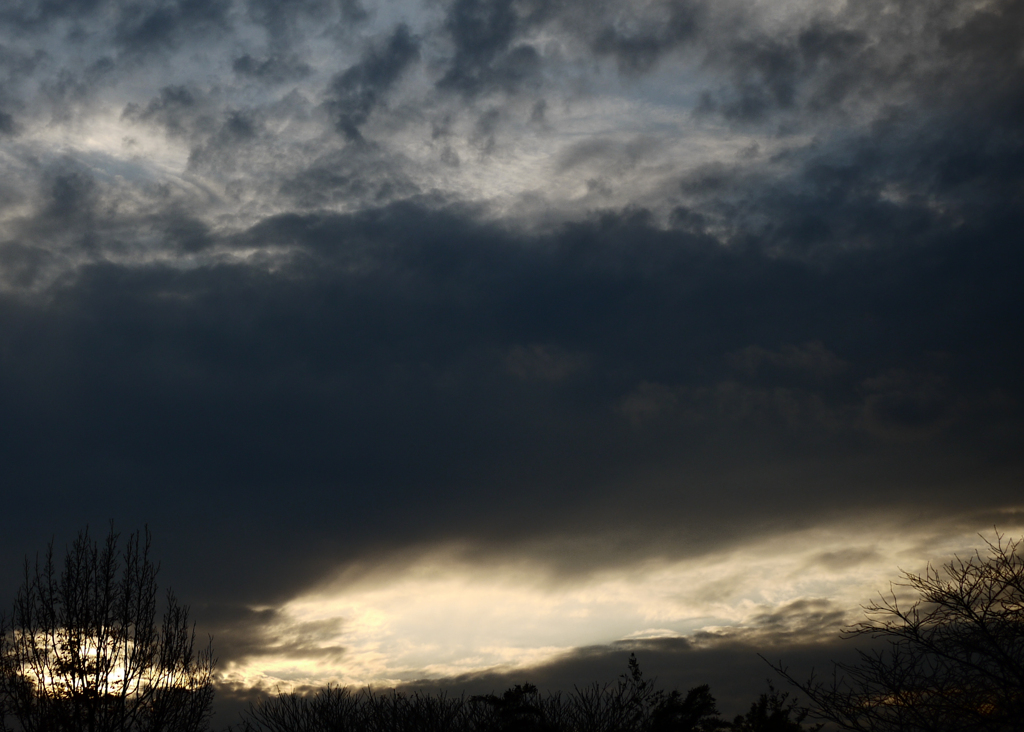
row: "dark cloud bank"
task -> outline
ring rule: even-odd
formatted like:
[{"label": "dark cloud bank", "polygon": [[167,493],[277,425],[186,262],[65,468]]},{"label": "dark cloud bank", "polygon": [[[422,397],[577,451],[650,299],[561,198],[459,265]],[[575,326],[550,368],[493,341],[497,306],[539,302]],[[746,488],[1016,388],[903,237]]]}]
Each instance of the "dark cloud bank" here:
[{"label": "dark cloud bank", "polygon": [[[43,491],[73,514],[101,512],[111,504],[141,519],[151,510],[237,537],[237,551],[279,550],[272,538],[298,532],[287,552],[318,535],[344,552],[365,544],[428,540],[460,532],[481,539],[653,520],[673,532],[684,522],[764,512],[788,521],[803,511],[875,506],[902,483],[898,500],[930,507],[957,504],[968,481],[985,479],[993,503],[1012,498],[1016,450],[1019,438],[1020,254],[1015,245],[1019,214],[923,236],[894,248],[841,254],[823,265],[766,255],[751,246],[726,249],[708,236],[651,227],[641,212],[610,213],[535,239],[410,203],[353,215],[280,216],[260,223],[233,244],[280,242],[298,246],[289,261],[274,268],[228,264],[190,269],[88,265],[40,302],[9,296],[3,301],[4,458],[16,510],[30,512]],[[815,473],[796,482],[791,469]],[[736,503],[721,505],[724,490]]]},{"label": "dark cloud bank", "polygon": [[[2,545],[12,557],[90,523],[153,527],[169,578],[211,626],[240,622],[241,607],[282,601],[345,563],[444,541],[469,541],[486,557],[548,537],[597,537],[586,554],[538,549],[536,558],[558,577],[643,558],[701,552],[836,516],[881,510],[914,518],[987,515],[1021,496],[1024,230],[1024,3],[1004,0],[970,12],[954,3],[859,3],[834,18],[774,32],[738,20],[731,35],[699,3],[665,2],[658,23],[633,22],[599,6],[583,23],[577,4],[455,1],[436,25],[391,25],[359,46],[359,54],[326,75],[318,99],[282,95],[265,104],[226,106],[204,80],[175,79],[124,107],[123,119],[191,142],[193,171],[223,159],[244,172],[281,118],[321,119],[334,140],[268,189],[278,208],[237,229],[219,226],[208,199],[148,183],[136,208],[110,204],[119,188],[79,157],[24,158],[24,185],[0,182],[0,211],[10,215],[0,252],[0,447],[7,526]],[[664,212],[637,204],[599,208],[539,224],[492,216],[485,206],[415,184],[370,119],[412,113],[389,99],[415,73],[427,74],[437,118],[508,113],[516,99],[558,98],[545,64],[561,63],[532,40],[538,28],[565,34],[567,45],[635,80],[694,52],[709,80],[685,114],[730,128],[809,136],[765,163],[760,152],[681,172],[666,184]],[[314,63],[301,44],[301,23],[320,22],[339,37],[380,16],[358,4],[18,2],[4,4],[0,144],[87,108],[91,98],[127,79],[126,66],[156,64],[202,37],[224,43],[225,67],[241,82],[271,87],[311,78]],[[89,72],[60,68],[58,51],[42,42],[105,13],[117,22]],[[680,641],[648,642],[654,668],[675,652],[714,671],[744,658],[693,650]],[[585,650],[532,678],[559,682],[622,658]],[[242,21],[272,28],[264,49],[239,50],[226,39]],[[14,587],[19,568],[8,563],[3,585]]]}]

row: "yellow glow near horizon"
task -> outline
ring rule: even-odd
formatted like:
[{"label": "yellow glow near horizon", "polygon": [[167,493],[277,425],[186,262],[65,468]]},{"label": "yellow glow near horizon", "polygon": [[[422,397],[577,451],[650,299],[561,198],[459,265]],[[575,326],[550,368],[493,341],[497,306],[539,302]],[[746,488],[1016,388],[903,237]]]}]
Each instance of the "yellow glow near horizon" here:
[{"label": "yellow glow near horizon", "polygon": [[[901,570],[922,571],[928,561],[938,564],[955,553],[966,554],[982,544],[975,529],[938,530],[934,527],[911,528],[878,522],[873,525],[828,526],[785,534],[712,555],[612,569],[580,579],[561,581],[522,562],[513,564],[466,562],[454,548],[440,549],[399,567],[386,563],[357,581],[328,583],[279,607],[279,622],[266,632],[271,643],[261,654],[231,662],[219,676],[227,683],[283,690],[329,683],[389,686],[413,680],[445,677],[494,669],[511,670],[546,663],[576,648],[633,639],[678,636],[700,643],[716,634],[739,636],[755,643],[774,644],[781,628],[788,638],[811,642],[835,637],[838,626],[856,618],[861,604],[885,591]],[[812,626],[795,610],[809,600],[813,609],[841,610],[835,624]],[[1023,527],[1005,527],[1008,535],[1020,535]],[[764,619],[773,612],[771,629]]]},{"label": "yellow glow near horizon", "polygon": [[[53,637],[41,632],[33,636],[16,632],[12,636],[18,645],[33,646],[37,652],[31,655],[32,662],[22,667],[23,676],[32,681],[51,698],[68,698],[85,692],[118,697],[135,697],[144,693],[146,688],[159,684],[180,688],[185,688],[175,683],[176,671],[165,669],[154,663],[140,666],[131,640],[82,636],[62,628]],[[134,669],[132,673],[128,672],[129,667]]]}]

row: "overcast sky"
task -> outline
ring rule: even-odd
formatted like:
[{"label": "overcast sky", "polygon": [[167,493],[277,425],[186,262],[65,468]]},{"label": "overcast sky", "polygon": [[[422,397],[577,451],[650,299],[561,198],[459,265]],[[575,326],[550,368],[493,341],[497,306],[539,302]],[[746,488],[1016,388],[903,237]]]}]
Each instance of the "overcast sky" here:
[{"label": "overcast sky", "polygon": [[618,0],[5,0],[0,7],[0,458],[4,513],[2,591],[14,595],[24,554],[70,541],[81,527],[151,528],[162,575],[214,638],[224,690],[478,678],[500,687],[505,673],[562,684],[615,678],[631,648],[669,680],[762,684],[769,671],[753,653],[794,658],[832,645],[837,629],[896,574],[980,545],[978,531],[1024,531],[1024,237],[1024,3],[1020,0]]}]

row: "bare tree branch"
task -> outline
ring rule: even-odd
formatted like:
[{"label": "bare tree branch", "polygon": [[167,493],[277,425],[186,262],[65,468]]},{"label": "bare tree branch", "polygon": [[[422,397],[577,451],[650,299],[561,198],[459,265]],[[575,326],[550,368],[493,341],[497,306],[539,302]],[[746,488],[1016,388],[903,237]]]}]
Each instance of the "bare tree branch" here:
[{"label": "bare tree branch", "polygon": [[[804,682],[794,678],[781,664],[771,664],[779,674],[804,692],[812,700],[815,715],[844,729],[865,732],[1020,732],[1024,725],[1024,543],[996,532],[994,540],[986,540],[987,551],[967,558],[956,557],[938,569],[929,565],[922,575],[905,571],[889,592],[864,607],[866,618],[843,632],[846,638],[868,637],[888,642],[884,650],[860,651],[858,663],[835,665],[830,681],[812,677]],[[918,596],[909,607],[902,606],[895,589],[908,588]]]},{"label": "bare tree branch", "polygon": [[120,549],[120,536],[112,529],[102,545],[90,539],[88,530],[82,531],[67,552],[62,570],[57,574],[52,541],[42,561],[25,562],[24,581],[9,615],[0,616],[0,709],[5,723],[11,717],[27,732],[197,732],[207,727],[212,696],[212,648],[196,649],[194,626],[189,624],[188,611],[169,592],[162,624],[156,625],[158,567],[150,560],[150,532],[132,534]]}]

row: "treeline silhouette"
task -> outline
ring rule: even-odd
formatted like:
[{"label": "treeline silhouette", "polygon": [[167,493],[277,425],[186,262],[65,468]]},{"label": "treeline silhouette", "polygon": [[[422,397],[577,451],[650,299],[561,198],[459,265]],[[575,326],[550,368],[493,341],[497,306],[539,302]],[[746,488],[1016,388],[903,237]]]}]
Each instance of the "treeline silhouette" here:
[{"label": "treeline silhouette", "polygon": [[628,670],[615,684],[592,684],[567,693],[541,693],[534,684],[519,684],[498,695],[455,696],[442,692],[435,693],[364,690],[358,693],[344,687],[328,687],[308,696],[283,694],[249,705],[237,732],[711,732],[715,730],[735,730],[739,732],[812,732],[822,725],[802,726],[807,713],[772,687],[753,704],[748,712],[729,722],[720,717],[715,700],[706,684],[685,693],[657,689],[654,680],[645,679],[634,654],[630,656]]}]

